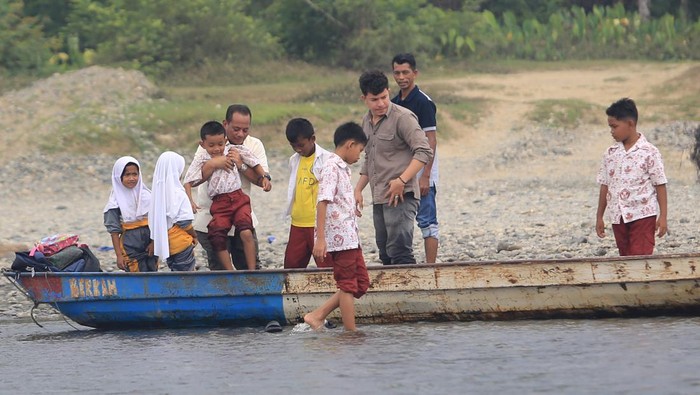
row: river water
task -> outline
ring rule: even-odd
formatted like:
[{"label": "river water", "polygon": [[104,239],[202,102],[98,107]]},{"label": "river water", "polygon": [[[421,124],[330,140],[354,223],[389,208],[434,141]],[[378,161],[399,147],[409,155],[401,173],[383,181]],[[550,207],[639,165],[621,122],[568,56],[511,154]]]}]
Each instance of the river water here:
[{"label": "river water", "polygon": [[43,322],[43,329],[31,322],[7,321],[0,323],[0,394],[42,393],[61,394],[85,393],[116,394],[490,394],[700,394],[700,318],[654,318],[647,319],[563,320],[493,322],[421,323],[398,325],[364,325],[357,334],[337,329],[315,332],[300,327],[285,327],[281,333],[265,333],[262,328],[235,328],[113,331],[97,331],[59,321]]}]

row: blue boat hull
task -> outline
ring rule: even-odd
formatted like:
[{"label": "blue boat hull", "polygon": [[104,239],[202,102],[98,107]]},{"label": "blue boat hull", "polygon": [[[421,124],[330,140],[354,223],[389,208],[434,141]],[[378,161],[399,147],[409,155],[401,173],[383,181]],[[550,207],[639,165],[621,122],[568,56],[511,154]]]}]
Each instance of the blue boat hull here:
[{"label": "blue boat hull", "polygon": [[286,276],[279,272],[261,271],[244,274],[215,272],[199,273],[144,273],[140,274],[112,273],[40,273],[33,276],[23,273],[18,279],[33,300],[49,304],[79,324],[97,328],[236,326],[263,325],[271,320],[286,322],[283,306],[282,292]]}]

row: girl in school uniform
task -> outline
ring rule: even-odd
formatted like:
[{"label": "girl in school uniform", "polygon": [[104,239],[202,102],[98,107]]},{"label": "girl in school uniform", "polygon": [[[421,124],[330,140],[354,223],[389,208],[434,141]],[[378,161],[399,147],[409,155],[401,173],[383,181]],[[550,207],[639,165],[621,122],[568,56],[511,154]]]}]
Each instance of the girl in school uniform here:
[{"label": "girl in school uniform", "polygon": [[150,226],[150,236],[154,243],[154,252],[157,257],[166,261],[171,271],[190,271],[195,269],[194,247],[197,242],[196,234],[193,228],[192,223],[194,216],[191,205],[180,179],[185,166],[185,161],[183,157],[175,152],[167,151],[162,154],[157,161],[153,178],[153,193],[148,218]]},{"label": "girl in school uniform", "polygon": [[110,234],[117,260],[117,265],[120,269],[130,272],[138,272],[157,271],[158,267],[157,259],[154,255],[148,220],[148,212],[151,202],[151,192],[143,183],[139,162],[131,156],[125,156],[118,159],[113,166],[112,177],[112,189],[107,203],[104,209],[104,224]]}]

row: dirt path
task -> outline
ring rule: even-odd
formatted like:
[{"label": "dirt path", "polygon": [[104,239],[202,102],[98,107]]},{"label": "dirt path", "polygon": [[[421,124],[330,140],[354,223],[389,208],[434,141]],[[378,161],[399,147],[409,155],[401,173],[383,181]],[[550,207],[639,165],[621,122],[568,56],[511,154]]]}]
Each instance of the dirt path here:
[{"label": "dirt path", "polygon": [[[588,120],[571,133],[583,133],[576,146],[578,158],[599,157],[603,149],[612,142],[607,131],[603,109],[617,98],[630,97],[641,103],[648,103],[659,96],[667,82],[685,73],[697,65],[690,63],[677,63],[631,64],[625,63],[608,65],[584,69],[544,71],[526,71],[509,74],[476,74],[465,77],[446,80],[434,80],[430,82],[461,87],[454,93],[467,98],[488,99],[490,103],[487,112],[477,124],[459,124],[445,115],[439,120],[456,132],[457,138],[439,146],[442,157],[469,157],[476,158],[495,154],[506,144],[522,136],[517,131],[527,124],[527,116],[538,101],[573,99],[586,102],[601,109],[599,119]],[[641,127],[650,127],[650,119],[658,118],[653,106],[641,107]],[[471,176],[498,177],[498,171],[486,171],[482,169]],[[530,173],[538,169],[534,167],[520,167],[521,171]],[[573,166],[579,165],[578,160],[574,158],[568,161]],[[508,172],[517,171],[516,167]]]}]

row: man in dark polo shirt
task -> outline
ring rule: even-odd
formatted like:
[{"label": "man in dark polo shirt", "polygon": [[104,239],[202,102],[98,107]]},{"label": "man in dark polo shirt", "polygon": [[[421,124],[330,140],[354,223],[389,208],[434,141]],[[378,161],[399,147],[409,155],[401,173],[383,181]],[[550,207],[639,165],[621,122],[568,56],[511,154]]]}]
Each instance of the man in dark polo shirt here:
[{"label": "man in dark polo shirt", "polygon": [[417,175],[420,191],[420,203],[416,219],[424,240],[425,258],[427,263],[436,263],[439,240],[436,199],[438,176],[438,159],[436,149],[437,144],[436,105],[415,83],[418,73],[414,56],[409,53],[395,55],[392,61],[393,76],[400,89],[399,93],[391,101],[408,109],[417,115],[420,126],[425,133],[434,154],[433,157]]},{"label": "man in dark polo shirt", "polygon": [[362,99],[369,110],[363,118],[362,126],[368,138],[359,179],[355,188],[355,197],[358,208],[362,210],[363,202],[362,191],[369,184],[371,188],[375,237],[382,263],[386,265],[416,263],[412,249],[414,222],[419,204],[420,194],[416,174],[432,159],[433,153],[415,114],[405,108],[391,103],[387,77],[379,70],[364,72],[359,79]]}]

